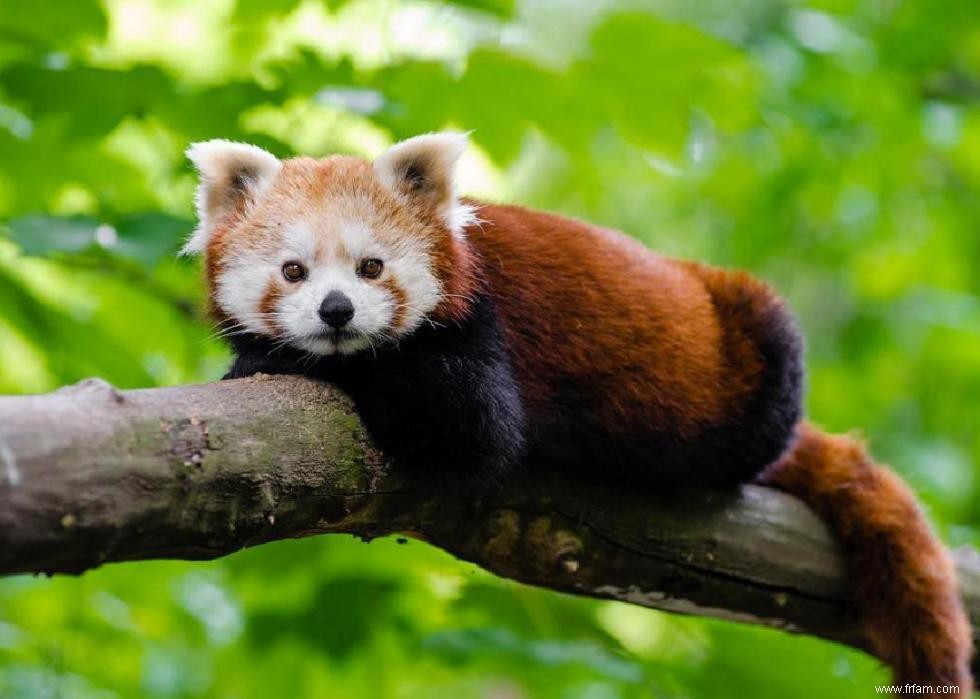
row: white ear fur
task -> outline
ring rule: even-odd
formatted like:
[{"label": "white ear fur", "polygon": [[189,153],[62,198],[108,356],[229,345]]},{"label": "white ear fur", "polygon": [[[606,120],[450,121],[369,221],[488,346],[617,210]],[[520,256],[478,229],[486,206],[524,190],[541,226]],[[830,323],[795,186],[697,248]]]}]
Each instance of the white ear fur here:
[{"label": "white ear fur", "polygon": [[275,156],[256,146],[218,139],[195,143],[187,149],[186,154],[200,174],[200,180],[195,199],[198,218],[198,226],[181,250],[182,255],[200,253],[206,248],[213,230],[213,223],[223,214],[237,207],[243,197],[255,198],[269,187],[281,168],[281,163]]},{"label": "white ear fur", "polygon": [[401,197],[418,199],[436,207],[450,229],[457,234],[476,220],[473,207],[459,202],[456,192],[455,177],[455,165],[470,143],[468,134],[460,132],[442,132],[420,135],[400,142],[391,147],[374,161],[374,168],[380,182]]}]

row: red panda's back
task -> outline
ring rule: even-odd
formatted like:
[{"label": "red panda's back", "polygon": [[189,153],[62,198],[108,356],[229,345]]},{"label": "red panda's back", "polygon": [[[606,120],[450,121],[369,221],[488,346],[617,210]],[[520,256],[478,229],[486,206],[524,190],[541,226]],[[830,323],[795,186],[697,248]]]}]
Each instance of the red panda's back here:
[{"label": "red panda's back", "polygon": [[[587,414],[609,434],[630,436],[659,433],[673,439],[709,442],[706,431],[742,429],[741,422],[761,395],[765,411],[778,413],[779,429],[787,433],[769,439],[787,443],[799,409],[799,343],[787,314],[767,286],[742,273],[729,272],[660,256],[624,234],[554,215],[511,206],[483,205],[478,212],[483,224],[467,228],[466,235],[480,256],[484,280],[497,305],[529,410],[545,421],[569,407]],[[767,347],[768,324],[779,339],[780,347]],[[764,423],[759,429],[772,432]]]}]

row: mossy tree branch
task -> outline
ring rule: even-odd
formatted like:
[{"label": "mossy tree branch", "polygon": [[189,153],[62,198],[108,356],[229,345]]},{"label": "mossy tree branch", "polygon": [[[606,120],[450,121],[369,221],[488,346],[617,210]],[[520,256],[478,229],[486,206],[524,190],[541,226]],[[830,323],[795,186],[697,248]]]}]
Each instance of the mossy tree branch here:
[{"label": "mossy tree branch", "polygon": [[[846,582],[841,557],[822,523],[799,501],[770,489],[750,485],[731,495],[692,493],[682,498],[660,499],[632,488],[583,482],[556,474],[525,474],[502,487],[474,492],[413,481],[397,471],[371,445],[348,400],[336,391],[298,377],[260,377],[214,384],[120,392],[95,379],[47,395],[0,398],[0,573],[79,573],[107,562],[162,558],[210,559],[267,541],[336,531],[371,537],[397,532],[414,535],[501,576],[560,591],[621,600],[658,609],[757,623],[864,647],[845,599]],[[980,624],[980,554],[964,548],[955,554],[974,627]]]}]

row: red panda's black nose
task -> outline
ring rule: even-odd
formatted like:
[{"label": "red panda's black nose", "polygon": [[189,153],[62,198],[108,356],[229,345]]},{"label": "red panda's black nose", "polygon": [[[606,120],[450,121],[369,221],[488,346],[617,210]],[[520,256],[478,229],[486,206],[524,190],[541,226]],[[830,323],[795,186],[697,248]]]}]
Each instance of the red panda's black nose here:
[{"label": "red panda's black nose", "polygon": [[348,296],[341,292],[336,290],[330,292],[324,299],[317,313],[324,322],[333,329],[339,329],[343,327],[353,318],[355,311],[354,307]]}]

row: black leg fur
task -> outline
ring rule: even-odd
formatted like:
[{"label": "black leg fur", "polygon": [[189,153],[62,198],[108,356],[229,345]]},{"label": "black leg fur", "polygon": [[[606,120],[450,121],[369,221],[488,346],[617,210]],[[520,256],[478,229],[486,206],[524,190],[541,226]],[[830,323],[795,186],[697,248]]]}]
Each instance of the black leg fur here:
[{"label": "black leg fur", "polygon": [[241,351],[236,355],[230,368],[222,378],[224,380],[243,378],[257,373],[278,374],[287,374],[298,373],[295,362],[270,353],[257,346],[245,351]]}]

